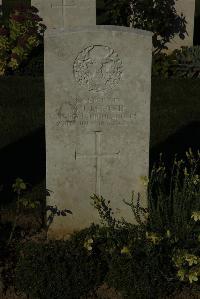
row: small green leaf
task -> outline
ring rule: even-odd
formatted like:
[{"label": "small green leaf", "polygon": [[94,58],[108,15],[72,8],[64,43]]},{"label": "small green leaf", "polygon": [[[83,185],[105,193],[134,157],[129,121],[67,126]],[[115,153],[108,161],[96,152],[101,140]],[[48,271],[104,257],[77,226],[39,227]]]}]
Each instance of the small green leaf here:
[{"label": "small green leaf", "polygon": [[178,273],[177,274],[180,280],[183,281],[185,276],[185,270],[183,269],[179,269]]},{"label": "small green leaf", "polygon": [[20,185],[20,189],[25,190],[26,188],[26,186],[24,182],[21,182]]},{"label": "small green leaf", "polygon": [[198,281],[198,276],[197,278],[198,274],[197,272],[191,272],[190,274],[189,272],[189,277],[188,277],[191,284],[193,281]]}]

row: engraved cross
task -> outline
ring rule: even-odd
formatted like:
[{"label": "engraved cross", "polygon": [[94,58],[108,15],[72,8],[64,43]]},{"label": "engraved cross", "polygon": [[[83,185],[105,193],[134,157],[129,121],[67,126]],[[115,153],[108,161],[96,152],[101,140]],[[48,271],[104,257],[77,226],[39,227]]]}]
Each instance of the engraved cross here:
[{"label": "engraved cross", "polygon": [[60,9],[61,7],[62,11],[62,19],[63,29],[65,26],[65,16],[66,18],[65,12],[67,7],[75,7],[76,5],[76,1],[78,0],[61,0],[61,4],[59,5],[55,5],[51,4],[51,8],[56,8]]},{"label": "engraved cross", "polygon": [[102,132],[100,131],[95,131],[95,153],[93,154],[83,154],[77,153],[75,150],[75,160],[77,160],[77,158],[94,158],[96,161],[96,182],[95,193],[99,196],[101,196],[101,167],[102,159],[111,158],[119,158],[120,156],[120,151],[116,153],[112,154],[103,154],[101,151],[101,140]]}]

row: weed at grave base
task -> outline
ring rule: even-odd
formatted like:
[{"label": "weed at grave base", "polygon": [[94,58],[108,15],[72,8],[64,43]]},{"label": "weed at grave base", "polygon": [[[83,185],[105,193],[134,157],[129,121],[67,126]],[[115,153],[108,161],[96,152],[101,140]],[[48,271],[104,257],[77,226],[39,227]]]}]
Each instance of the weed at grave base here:
[{"label": "weed at grave base", "polygon": [[[193,154],[191,148],[186,154],[186,161],[174,159],[174,164],[170,174],[161,159],[153,169],[149,179],[142,178],[144,184],[148,184],[148,191],[149,205],[148,209],[143,209],[140,205],[140,197],[132,197],[130,202],[123,200],[131,208],[135,217],[139,224],[135,225],[129,223],[124,219],[115,219],[109,202],[102,197],[92,196],[93,204],[98,211],[101,219],[101,225],[93,225],[75,234],[68,241],[53,241],[46,243],[30,243],[23,247],[15,271],[15,279],[17,288],[35,299],[58,298],[88,298],[89,294],[94,298],[100,286],[104,284],[118,292],[122,298],[147,299],[160,298],[170,298],[184,291],[188,299],[193,295],[197,296],[200,292],[200,253],[199,249],[200,221],[200,178],[199,173],[200,153]],[[144,222],[144,213],[147,217]]]}]

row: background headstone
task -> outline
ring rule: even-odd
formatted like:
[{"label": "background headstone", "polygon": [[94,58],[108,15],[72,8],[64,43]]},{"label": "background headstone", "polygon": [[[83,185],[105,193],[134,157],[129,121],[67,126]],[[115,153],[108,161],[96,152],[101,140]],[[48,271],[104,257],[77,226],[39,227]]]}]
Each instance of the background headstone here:
[{"label": "background headstone", "polygon": [[31,2],[32,6],[38,7],[40,17],[43,18],[43,22],[47,27],[48,29],[57,28],[66,28],[76,26],[92,25],[96,25],[96,0],[32,0]]},{"label": "background headstone", "polygon": [[52,196],[47,199],[47,204],[56,205],[60,209],[68,208],[74,213],[66,217],[57,217],[50,229],[49,236],[59,238],[90,225],[93,222],[99,222],[97,211],[91,206],[90,196],[94,193],[102,196],[111,201],[112,208],[118,218],[122,216],[129,221],[135,221],[130,208],[123,203],[123,199],[129,200],[133,190],[143,195],[142,205],[146,206],[145,189],[139,177],[148,175],[149,159],[150,111],[151,76],[152,36],[150,32],[115,26],[97,26],[83,29],[59,30],[48,31],[45,35],[45,87],[46,109],[46,139],[47,161],[47,188],[53,191]]},{"label": "background headstone", "polygon": [[179,15],[182,13],[186,18],[187,23],[186,25],[186,29],[188,33],[188,35],[185,35],[185,39],[183,40],[178,37],[180,36],[175,37],[171,42],[167,44],[167,47],[170,49],[166,51],[169,52],[170,52],[176,49],[177,47],[178,49],[182,46],[189,46],[187,47],[193,46],[194,25],[195,11],[195,0],[177,0],[179,1],[175,1],[175,7]]}]

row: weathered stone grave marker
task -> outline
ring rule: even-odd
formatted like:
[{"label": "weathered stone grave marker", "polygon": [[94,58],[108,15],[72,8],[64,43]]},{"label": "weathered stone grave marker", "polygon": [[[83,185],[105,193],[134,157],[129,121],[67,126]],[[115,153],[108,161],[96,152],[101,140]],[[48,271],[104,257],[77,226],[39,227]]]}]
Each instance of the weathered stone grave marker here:
[{"label": "weathered stone grave marker", "polygon": [[55,28],[66,28],[75,26],[90,25],[96,25],[96,0],[32,0],[31,5],[37,7],[39,11],[39,14],[43,19],[44,24],[46,25],[48,29]]},{"label": "weathered stone grave marker", "polygon": [[[152,34],[145,31],[115,26],[92,26],[90,27],[50,30],[45,33],[45,86],[46,108],[46,138],[47,160],[47,188],[54,192],[47,204],[56,205],[61,209],[68,208],[74,213],[65,218],[61,217],[56,218],[49,232],[49,237],[63,237],[72,232],[88,226],[93,222],[99,222],[97,211],[92,207],[90,197],[94,193],[102,196],[111,201],[113,210],[119,218],[123,217],[130,221],[134,222],[134,217],[129,207],[123,203],[122,199],[130,199],[132,191],[139,192],[143,195],[145,190],[139,177],[148,175],[149,159],[150,109],[151,73],[152,41]],[[146,206],[146,200],[144,196],[142,204]]]},{"label": "weathered stone grave marker", "polygon": [[76,7],[76,3],[75,0],[62,0],[62,3],[60,4],[56,4],[58,5],[51,4],[51,8],[54,9],[59,9],[61,11],[62,19],[62,25],[63,29],[65,26],[66,16],[65,12],[66,14],[66,9],[69,9],[71,7]]},{"label": "weathered stone grave marker", "polygon": [[120,152],[119,152],[112,154],[103,154],[101,151],[101,139],[102,135],[103,135],[101,131],[94,131],[95,141],[95,153],[93,154],[85,154],[77,153],[75,150],[75,160],[78,158],[94,158],[96,161],[95,165],[96,171],[96,179],[95,194],[99,196],[101,196],[101,163],[102,159],[111,158],[118,158],[120,154]]}]

